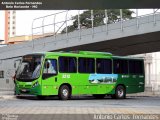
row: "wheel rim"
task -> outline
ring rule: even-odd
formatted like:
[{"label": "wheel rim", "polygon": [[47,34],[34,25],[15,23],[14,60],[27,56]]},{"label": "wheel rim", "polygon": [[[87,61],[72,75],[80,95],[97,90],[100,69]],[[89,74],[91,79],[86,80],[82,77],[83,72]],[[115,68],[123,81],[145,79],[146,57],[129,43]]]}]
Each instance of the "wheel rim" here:
[{"label": "wheel rim", "polygon": [[123,97],[124,93],[123,89],[118,89],[118,95],[119,97]]},{"label": "wheel rim", "polygon": [[63,96],[67,97],[68,95],[68,90],[67,89],[63,89],[62,92]]}]

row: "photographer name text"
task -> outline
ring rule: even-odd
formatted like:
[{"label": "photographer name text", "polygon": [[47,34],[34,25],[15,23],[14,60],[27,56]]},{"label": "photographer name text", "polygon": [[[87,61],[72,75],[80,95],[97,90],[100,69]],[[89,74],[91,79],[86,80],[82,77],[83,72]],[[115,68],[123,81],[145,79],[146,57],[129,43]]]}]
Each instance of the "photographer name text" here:
[{"label": "photographer name text", "polygon": [[5,8],[8,9],[38,9],[39,7],[40,6],[44,3],[40,2],[1,2],[2,5],[5,5]]}]

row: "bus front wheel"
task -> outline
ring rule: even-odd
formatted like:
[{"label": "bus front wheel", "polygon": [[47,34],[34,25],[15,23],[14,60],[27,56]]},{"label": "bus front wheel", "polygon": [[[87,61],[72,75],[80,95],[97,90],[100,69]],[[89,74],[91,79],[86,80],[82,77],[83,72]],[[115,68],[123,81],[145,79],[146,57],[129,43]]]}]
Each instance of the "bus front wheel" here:
[{"label": "bus front wheel", "polygon": [[71,92],[70,88],[66,85],[62,85],[59,90],[59,94],[58,95],[59,99],[64,100],[68,100],[71,96]]},{"label": "bus front wheel", "polygon": [[125,99],[126,95],[126,91],[124,86],[120,85],[119,84],[116,88],[115,94],[110,96],[113,98],[118,99]]}]

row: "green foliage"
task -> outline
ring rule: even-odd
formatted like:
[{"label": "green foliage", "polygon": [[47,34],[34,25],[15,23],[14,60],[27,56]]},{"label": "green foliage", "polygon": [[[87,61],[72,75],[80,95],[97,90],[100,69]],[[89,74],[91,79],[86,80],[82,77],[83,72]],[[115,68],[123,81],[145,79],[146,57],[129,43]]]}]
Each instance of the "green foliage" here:
[{"label": "green foliage", "polygon": [[[102,25],[106,24],[105,23],[104,20],[105,22],[105,11],[103,10],[93,10],[93,17],[94,21],[93,26],[96,27]],[[92,27],[91,16],[91,10],[86,10],[88,11],[85,11],[81,14],[79,15],[80,19],[80,21],[81,27],[90,28]],[[120,21],[120,10],[118,9],[108,9],[107,12],[108,20],[108,24],[115,23],[119,21]],[[72,17],[73,23],[73,25],[67,26],[68,32],[71,32],[77,29],[78,29],[78,15]],[[127,20],[132,19],[132,15],[134,12],[128,9],[123,9],[122,11],[123,20]],[[65,33],[66,32],[66,28],[65,27],[62,31],[62,33]]]}]

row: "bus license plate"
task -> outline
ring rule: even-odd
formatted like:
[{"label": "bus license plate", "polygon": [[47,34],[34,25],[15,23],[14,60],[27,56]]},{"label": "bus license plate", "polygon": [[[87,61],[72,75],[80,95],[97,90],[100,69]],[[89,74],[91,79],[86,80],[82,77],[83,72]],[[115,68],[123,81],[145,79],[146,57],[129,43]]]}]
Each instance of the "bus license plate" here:
[{"label": "bus license plate", "polygon": [[20,90],[23,92],[27,92],[27,90],[25,89]]}]

